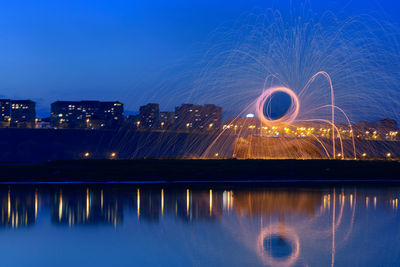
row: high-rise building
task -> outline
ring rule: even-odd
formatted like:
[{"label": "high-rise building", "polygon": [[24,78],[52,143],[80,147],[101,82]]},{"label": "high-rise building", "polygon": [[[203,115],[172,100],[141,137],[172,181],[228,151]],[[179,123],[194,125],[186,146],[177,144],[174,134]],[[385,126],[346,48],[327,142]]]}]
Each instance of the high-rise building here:
[{"label": "high-rise building", "polygon": [[199,105],[191,104],[183,104],[180,106],[175,108],[175,122],[176,128],[181,129],[204,129],[202,130],[211,129],[217,129],[221,127],[222,121],[222,108],[212,104],[207,104],[203,106]]},{"label": "high-rise building", "polygon": [[35,102],[34,102],[30,100],[12,100],[11,105],[11,126],[14,127],[21,127],[34,128],[35,126],[36,113],[35,108]]},{"label": "high-rise building", "polygon": [[0,112],[1,112],[0,116],[1,126],[4,127],[8,127],[10,126],[11,118],[11,100],[9,99],[1,99],[0,102]]},{"label": "high-rise building", "polygon": [[175,107],[175,124],[176,128],[181,129],[190,129],[197,128],[200,126],[201,118],[201,110],[202,106],[200,105],[188,104],[182,104],[181,106],[177,107]]},{"label": "high-rise building", "polygon": [[148,104],[144,106],[141,106],[139,112],[140,128],[158,128],[159,126],[160,117],[159,104],[151,103]]},{"label": "high-rise building", "polygon": [[117,128],[123,123],[123,104],[117,101],[113,102],[87,101],[57,101],[51,104],[51,122],[53,127],[62,128],[75,128],[98,129]]},{"label": "high-rise building", "polygon": [[175,119],[175,113],[173,112],[160,112],[160,128],[162,129],[166,129],[170,128],[174,125]]},{"label": "high-rise building", "polygon": [[20,100],[0,99],[0,122],[2,127],[19,127],[34,128],[35,126],[36,113],[35,108],[35,102],[28,100]]},{"label": "high-rise building", "polygon": [[203,128],[207,128],[212,129],[210,128],[216,129],[220,128],[222,125],[222,108],[213,104],[207,104],[203,106],[202,111],[202,124]]}]

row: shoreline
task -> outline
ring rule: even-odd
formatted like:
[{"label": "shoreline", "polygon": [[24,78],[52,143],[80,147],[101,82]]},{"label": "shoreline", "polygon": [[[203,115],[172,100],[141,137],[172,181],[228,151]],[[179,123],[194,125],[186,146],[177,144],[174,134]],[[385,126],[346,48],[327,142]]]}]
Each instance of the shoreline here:
[{"label": "shoreline", "polygon": [[57,183],[116,183],[149,184],[218,183],[340,183],[395,183],[400,182],[400,162],[393,160],[266,160],[208,159],[148,159],[114,160],[86,159],[88,160],[77,160],[55,161],[37,164],[7,165],[0,164],[0,184]]}]

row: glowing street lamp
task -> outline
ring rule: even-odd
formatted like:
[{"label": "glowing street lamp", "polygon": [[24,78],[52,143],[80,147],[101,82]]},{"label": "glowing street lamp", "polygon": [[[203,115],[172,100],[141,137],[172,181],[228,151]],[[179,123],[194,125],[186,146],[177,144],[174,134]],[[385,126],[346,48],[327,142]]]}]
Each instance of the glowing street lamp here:
[{"label": "glowing street lamp", "polygon": [[116,153],[114,152],[113,151],[110,155],[111,158],[115,158],[116,157]]},{"label": "glowing street lamp", "polygon": [[91,153],[87,152],[85,154],[84,152],[84,157],[87,158],[91,155],[89,154]]}]

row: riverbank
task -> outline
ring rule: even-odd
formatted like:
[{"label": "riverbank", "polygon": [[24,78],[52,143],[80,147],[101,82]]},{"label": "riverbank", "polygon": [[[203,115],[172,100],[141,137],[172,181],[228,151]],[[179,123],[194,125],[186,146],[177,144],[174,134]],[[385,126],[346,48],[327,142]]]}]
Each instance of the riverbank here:
[{"label": "riverbank", "polygon": [[186,181],[201,182],[211,181],[218,182],[233,181],[231,182],[246,181],[330,181],[400,181],[400,162],[393,160],[271,160],[243,160],[229,159],[209,160],[187,159],[144,159],[122,160],[99,160],[90,159],[82,160],[56,161],[38,164],[20,165],[14,165],[0,164],[0,182],[89,182],[182,182]]}]

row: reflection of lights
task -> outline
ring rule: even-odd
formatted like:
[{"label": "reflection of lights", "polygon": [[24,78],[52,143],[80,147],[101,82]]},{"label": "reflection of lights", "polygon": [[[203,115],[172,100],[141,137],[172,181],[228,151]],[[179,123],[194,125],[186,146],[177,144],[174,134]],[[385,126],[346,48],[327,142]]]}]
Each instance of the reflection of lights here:
[{"label": "reflection of lights", "polygon": [[103,210],[103,190],[101,190],[101,210]]},{"label": "reflection of lights", "polygon": [[38,199],[37,192],[35,189],[35,220],[37,218],[38,204]]},{"label": "reflection of lights", "polygon": [[328,194],[327,199],[328,208],[330,211],[330,203],[331,205],[330,201],[331,203],[330,198],[330,194]]},{"label": "reflection of lights", "polygon": [[231,191],[224,191],[223,194],[223,209],[229,212],[229,211],[233,209],[233,192]]},{"label": "reflection of lights", "polygon": [[227,199],[228,199],[227,203],[227,207],[228,211],[232,208],[230,206],[231,202],[230,204],[231,200],[230,202],[231,199],[230,194],[232,192],[228,191],[227,194]]},{"label": "reflection of lights", "polygon": [[59,207],[59,220],[60,222],[62,218],[63,204],[62,192],[60,191]]},{"label": "reflection of lights", "polygon": [[332,220],[332,250],[331,261],[331,265],[332,267],[334,266],[335,252],[336,248],[335,245],[336,223],[335,225],[336,217],[336,200],[335,187],[333,190],[333,203]]},{"label": "reflection of lights", "polygon": [[354,195],[350,194],[350,207],[354,206],[353,205],[353,196]]},{"label": "reflection of lights", "polygon": [[229,211],[233,209],[233,192],[231,191],[224,191],[223,194],[223,209],[229,212]]},{"label": "reflection of lights", "polygon": [[161,213],[163,216],[164,212],[164,189],[161,189]]},{"label": "reflection of lights", "polygon": [[89,188],[87,188],[86,193],[86,219],[88,219],[89,215],[90,202],[89,193]]},{"label": "reflection of lights", "polygon": [[190,200],[190,192],[188,188],[186,191],[187,192],[186,196],[187,194],[186,199],[186,204],[187,216],[189,216]]},{"label": "reflection of lights", "polygon": [[[286,226],[284,231],[284,233],[279,225],[273,225],[264,228],[260,233],[258,238],[257,245],[257,252],[262,261],[265,265],[282,267],[291,266],[296,262],[299,256],[300,248],[299,238],[297,234],[293,229]],[[278,236],[281,238],[286,240],[291,246],[292,252],[289,256],[282,258],[276,258],[267,251],[266,251],[264,247],[264,243],[266,239],[274,236]]]},{"label": "reflection of lights", "polygon": [[374,204],[374,208],[376,208],[377,198],[375,196],[373,200]]},{"label": "reflection of lights", "polygon": [[7,211],[8,217],[8,222],[10,218],[11,206],[10,191],[8,191],[8,201],[7,205],[8,213]]},{"label": "reflection of lights", "polygon": [[223,210],[226,210],[227,201],[226,192],[224,189],[222,196],[223,198],[222,197],[223,205]]},{"label": "reflection of lights", "polygon": [[368,208],[369,202],[369,197],[366,197],[366,208]]},{"label": "reflection of lights", "polygon": [[212,195],[212,189],[210,189],[209,194],[209,207],[210,217],[212,214],[212,207],[213,203],[212,200],[213,202]]},{"label": "reflection of lights", "polygon": [[137,192],[137,215],[139,218],[140,214],[140,191],[138,187]]}]

